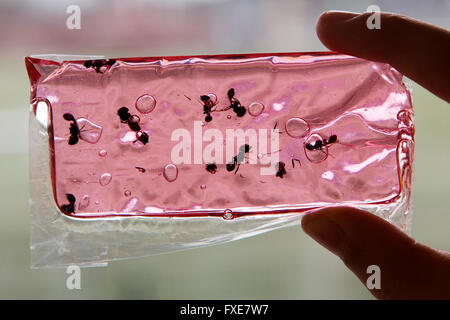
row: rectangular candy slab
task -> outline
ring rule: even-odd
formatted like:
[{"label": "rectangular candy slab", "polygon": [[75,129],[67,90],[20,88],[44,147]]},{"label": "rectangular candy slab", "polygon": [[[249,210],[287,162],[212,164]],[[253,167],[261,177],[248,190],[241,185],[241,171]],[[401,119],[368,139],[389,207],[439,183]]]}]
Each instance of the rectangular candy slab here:
[{"label": "rectangular candy slab", "polygon": [[414,126],[410,93],[402,81],[402,75],[390,66],[335,53],[329,52],[178,57],[132,58],[59,62],[35,58],[25,58],[32,87],[31,104],[38,121],[48,130],[51,153],[53,194],[55,203],[62,213],[71,217],[86,218],[137,216],[189,217],[216,216],[231,219],[247,215],[280,214],[342,204],[354,205],[359,207],[409,205],[413,156]]}]

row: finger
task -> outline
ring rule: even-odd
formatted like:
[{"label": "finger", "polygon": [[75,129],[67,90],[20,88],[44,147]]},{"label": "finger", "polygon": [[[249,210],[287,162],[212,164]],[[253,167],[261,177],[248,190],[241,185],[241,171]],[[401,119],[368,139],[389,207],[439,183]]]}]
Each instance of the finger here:
[{"label": "finger", "polygon": [[384,220],[370,213],[352,208],[342,207],[334,207],[315,212],[304,216],[302,220],[302,229],[315,240],[342,259],[347,266],[361,281],[365,286],[370,275],[367,268],[372,265],[380,267],[380,289],[370,289],[371,293],[377,298],[382,299],[450,299],[450,255],[417,243],[398,228]]},{"label": "finger", "polygon": [[445,100],[450,103],[450,87],[449,83],[450,67],[450,31],[407,17],[388,13],[380,13],[380,29],[368,29],[367,24],[368,19],[373,13],[360,14],[347,12],[325,12],[319,18],[317,24],[317,32],[318,36],[325,46],[332,50],[370,60],[388,63],[405,75]]}]

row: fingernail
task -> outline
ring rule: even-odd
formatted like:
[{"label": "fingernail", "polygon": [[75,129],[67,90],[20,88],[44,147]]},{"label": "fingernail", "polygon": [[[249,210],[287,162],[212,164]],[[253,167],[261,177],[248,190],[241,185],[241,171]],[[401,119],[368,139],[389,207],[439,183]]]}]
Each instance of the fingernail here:
[{"label": "fingernail", "polygon": [[359,13],[346,11],[330,10],[331,11],[327,11],[320,16],[320,18],[322,22],[331,23],[342,23],[347,21],[359,15]]},{"label": "fingernail", "polygon": [[356,15],[360,13],[350,11],[340,10],[329,10],[324,13],[341,13],[350,14],[354,14]]},{"label": "fingernail", "polygon": [[324,213],[316,212],[307,215],[303,217],[302,226],[303,230],[311,237],[320,244],[329,250],[338,255],[345,242],[346,237],[344,232],[339,225],[332,220]]}]

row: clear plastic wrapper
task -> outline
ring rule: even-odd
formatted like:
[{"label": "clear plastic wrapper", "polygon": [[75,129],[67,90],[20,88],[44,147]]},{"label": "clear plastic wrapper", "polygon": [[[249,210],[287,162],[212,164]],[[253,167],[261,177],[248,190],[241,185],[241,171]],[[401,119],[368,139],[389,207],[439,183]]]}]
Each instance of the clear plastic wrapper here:
[{"label": "clear plastic wrapper", "polygon": [[99,57],[64,56],[26,57],[26,64],[31,84],[30,133],[31,259],[32,267],[53,267],[69,265],[104,265],[111,260],[143,256],[227,242],[299,223],[302,215],[324,207],[342,205],[351,206],[372,212],[409,233],[411,222],[411,186],[414,150],[414,128],[411,96],[401,74],[390,66],[331,52],[299,53],[106,59]]}]

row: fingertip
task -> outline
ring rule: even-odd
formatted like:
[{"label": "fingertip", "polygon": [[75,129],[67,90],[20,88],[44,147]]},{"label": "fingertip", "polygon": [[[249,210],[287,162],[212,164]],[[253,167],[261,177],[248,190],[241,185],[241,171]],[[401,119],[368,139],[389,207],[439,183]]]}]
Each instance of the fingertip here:
[{"label": "fingertip", "polygon": [[329,11],[323,12],[319,17],[317,21],[317,27],[323,27],[332,26],[338,23],[342,23],[359,15],[359,13],[346,11],[339,11],[331,10]]},{"label": "fingertip", "polygon": [[346,231],[341,226],[339,222],[340,218],[338,217],[345,217],[356,211],[361,212],[363,211],[349,207],[328,207],[330,208],[321,209],[307,214],[302,218],[301,225],[303,231],[320,244],[338,256],[342,256],[343,252],[347,246],[348,242]]},{"label": "fingertip", "polygon": [[358,13],[329,11],[320,15],[317,22],[316,31],[321,42],[330,50],[373,61],[388,63],[402,73],[445,100],[450,102],[450,94],[448,88],[448,69],[450,64],[447,58],[450,51],[450,31],[401,15],[385,12],[379,13],[371,12]]},{"label": "fingertip", "polygon": [[343,206],[337,206],[333,207],[328,207],[310,211],[303,216],[302,219],[302,228],[306,227],[309,223],[313,222],[313,221],[322,219],[325,217],[344,214],[351,212],[357,211],[358,212],[365,212],[363,211],[355,208]]},{"label": "fingertip", "polygon": [[310,211],[303,216],[301,222],[301,226],[303,230],[308,234],[310,234],[310,225],[314,223],[318,223],[324,220],[335,220],[337,215],[339,221],[339,216],[345,216],[350,213],[355,212],[366,212],[355,208],[343,206],[336,206],[334,207],[328,207]]},{"label": "fingertip", "polygon": [[335,47],[332,40],[335,36],[339,36],[339,32],[336,32],[336,26],[345,22],[359,15],[360,14],[352,12],[344,11],[326,11],[320,15],[317,21],[316,26],[316,32],[318,36],[322,43],[330,49],[334,51]]},{"label": "fingertip", "polygon": [[[387,62],[386,59],[388,50],[392,45],[392,34],[384,31],[384,29],[380,30],[375,29],[373,30],[368,28],[367,24],[372,14],[371,12],[365,12],[360,14],[349,12],[326,12],[320,16],[316,27],[316,31],[319,38],[324,45],[331,50],[358,57],[370,60],[382,62]],[[391,20],[389,14],[383,12],[383,19]],[[388,21],[384,21],[388,25]]]},{"label": "fingertip", "polygon": [[450,278],[448,272],[450,265],[450,255],[417,243],[410,237],[391,223],[369,212],[349,207],[337,206],[314,211],[302,217],[302,229],[317,242],[338,256],[351,271],[365,284],[369,278],[368,267],[376,265],[382,273],[380,287],[376,289],[371,289],[371,293],[378,298],[416,299],[449,297]]},{"label": "fingertip", "polygon": [[366,211],[361,210],[353,207],[345,206],[339,206],[337,205],[310,211],[304,215],[303,219],[307,221],[316,217],[324,215],[338,215],[350,213],[369,213]]}]

